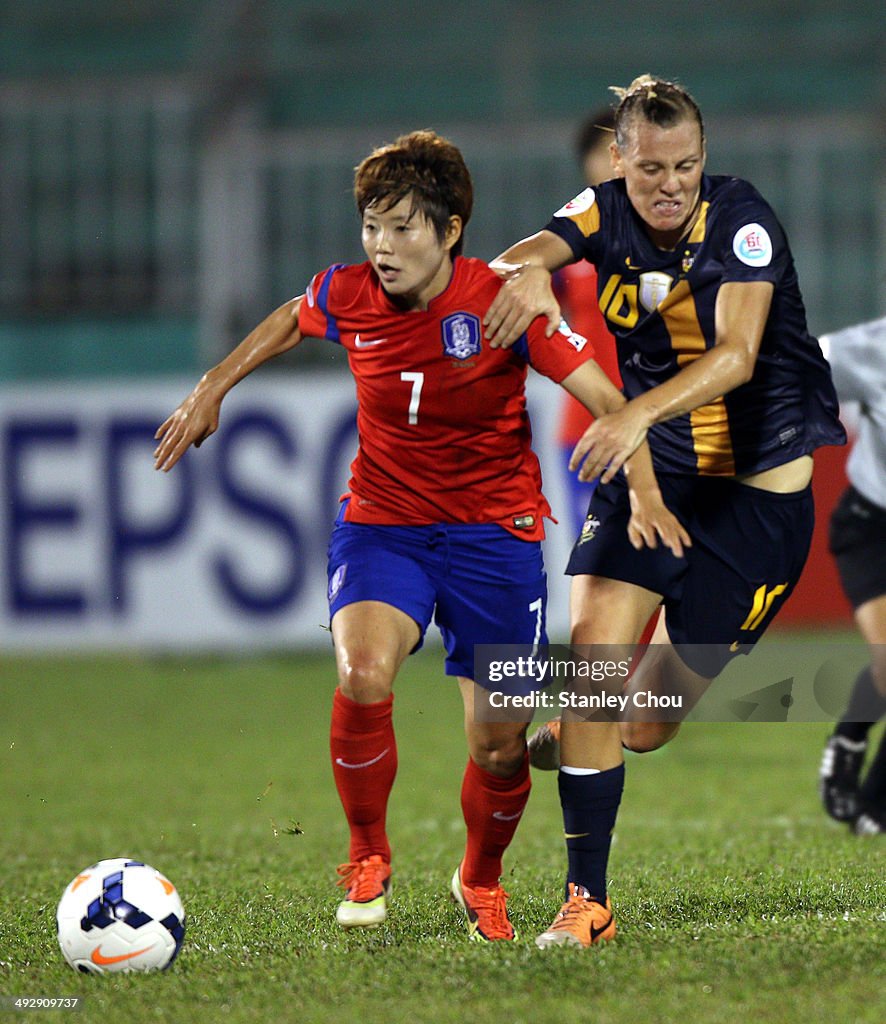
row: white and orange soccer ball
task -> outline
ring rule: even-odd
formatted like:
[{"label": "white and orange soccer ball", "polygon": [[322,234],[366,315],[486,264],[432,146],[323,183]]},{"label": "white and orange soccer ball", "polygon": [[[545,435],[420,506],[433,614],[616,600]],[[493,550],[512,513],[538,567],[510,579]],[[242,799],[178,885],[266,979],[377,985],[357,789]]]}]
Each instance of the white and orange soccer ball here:
[{"label": "white and orange soccer ball", "polygon": [[59,903],[56,917],[59,944],[65,959],[72,968],[88,973],[150,971],[166,969],[174,961],[182,945],[185,929],[185,913],[177,891],[170,881],[154,868],[129,857],[101,861],[81,871],[67,887]]}]

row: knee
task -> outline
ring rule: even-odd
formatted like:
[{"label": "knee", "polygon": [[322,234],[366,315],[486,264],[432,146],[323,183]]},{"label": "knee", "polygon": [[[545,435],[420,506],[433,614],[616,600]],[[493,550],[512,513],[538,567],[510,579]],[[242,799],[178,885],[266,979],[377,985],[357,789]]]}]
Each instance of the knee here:
[{"label": "knee", "polygon": [[339,687],[344,696],[358,703],[373,703],[387,699],[392,690],[394,670],[392,665],[386,659],[366,653],[354,655],[345,659],[339,665]]},{"label": "knee", "polygon": [[479,767],[492,774],[502,778],[511,777],[519,771],[524,761],[526,751],[525,732],[517,736],[498,739],[477,740],[471,744],[470,754],[472,759]]},{"label": "knee", "polygon": [[676,733],[680,726],[675,723],[621,722],[621,735],[622,745],[631,752],[642,753],[650,752],[659,748],[668,742]]}]

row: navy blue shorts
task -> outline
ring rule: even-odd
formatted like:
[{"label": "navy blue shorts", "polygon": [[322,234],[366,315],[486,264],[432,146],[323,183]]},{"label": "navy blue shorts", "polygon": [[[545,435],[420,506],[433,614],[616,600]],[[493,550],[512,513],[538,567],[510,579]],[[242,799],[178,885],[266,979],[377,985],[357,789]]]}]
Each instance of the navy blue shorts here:
[{"label": "navy blue shorts", "polygon": [[663,546],[635,550],[628,539],[629,499],[625,478],[621,473],[609,484],[599,486],[591,499],[585,524],[575,545],[566,570],[569,575],[589,574],[633,583],[662,596],[669,636],[690,668],[709,679],[717,675],[734,655],[749,652],[797,584],[808,554],[815,521],[811,487],[789,494],[773,493],[739,483],[733,479],[659,474],[659,483],[665,503],[689,532],[693,546],[679,559]]},{"label": "navy blue shorts", "polygon": [[422,639],[432,618],[440,629],[446,649],[446,675],[474,678],[474,644],[547,644],[545,625],[547,589],[540,542],[520,540],[496,524],[442,524],[414,526],[372,525],[344,522],[341,510],[329,542],[328,566],[330,618],[345,605],[367,600],[384,602],[408,614],[418,625]]}]

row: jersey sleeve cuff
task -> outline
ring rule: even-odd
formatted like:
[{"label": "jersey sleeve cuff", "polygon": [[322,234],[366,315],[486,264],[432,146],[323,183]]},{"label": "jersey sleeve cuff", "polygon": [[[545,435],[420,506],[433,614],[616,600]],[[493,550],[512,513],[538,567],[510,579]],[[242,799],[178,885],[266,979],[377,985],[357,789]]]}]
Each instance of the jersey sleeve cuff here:
[{"label": "jersey sleeve cuff", "polygon": [[567,218],[555,217],[543,228],[560,237],[570,248],[576,260],[583,258],[583,246],[584,238],[579,228]]}]

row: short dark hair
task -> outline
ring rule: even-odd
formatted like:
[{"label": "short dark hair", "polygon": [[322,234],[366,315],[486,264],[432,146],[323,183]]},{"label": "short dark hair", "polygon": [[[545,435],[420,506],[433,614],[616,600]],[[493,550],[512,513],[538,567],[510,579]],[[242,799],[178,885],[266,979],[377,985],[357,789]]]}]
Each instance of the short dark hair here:
[{"label": "short dark hair", "polygon": [[608,146],[614,137],[615,119],[613,110],[608,107],[599,110],[589,116],[582,121],[576,133],[574,143],[574,151],[579,164],[583,163],[588,154],[603,144]]},{"label": "short dark hair", "polygon": [[686,119],[695,120],[698,125],[703,143],[705,138],[703,119],[698,105],[691,95],[680,84],[646,74],[635,79],[626,89],[611,87],[620,99],[615,111],[615,134],[617,145],[622,149],[626,144],[629,127],[635,117],[641,117],[650,123],[667,129]]},{"label": "short dark hair", "polygon": [[[368,207],[379,205],[385,211],[407,196],[411,196],[414,207],[432,224],[439,240],[444,239],[450,216],[460,216],[464,229],[471,215],[473,202],[473,189],[471,177],[460,150],[451,142],[431,130],[420,130],[399,137],[392,143],[379,147],[363,160],[355,170],[354,195],[361,216]],[[454,257],[462,252],[464,236],[464,232],[450,251]]]}]

